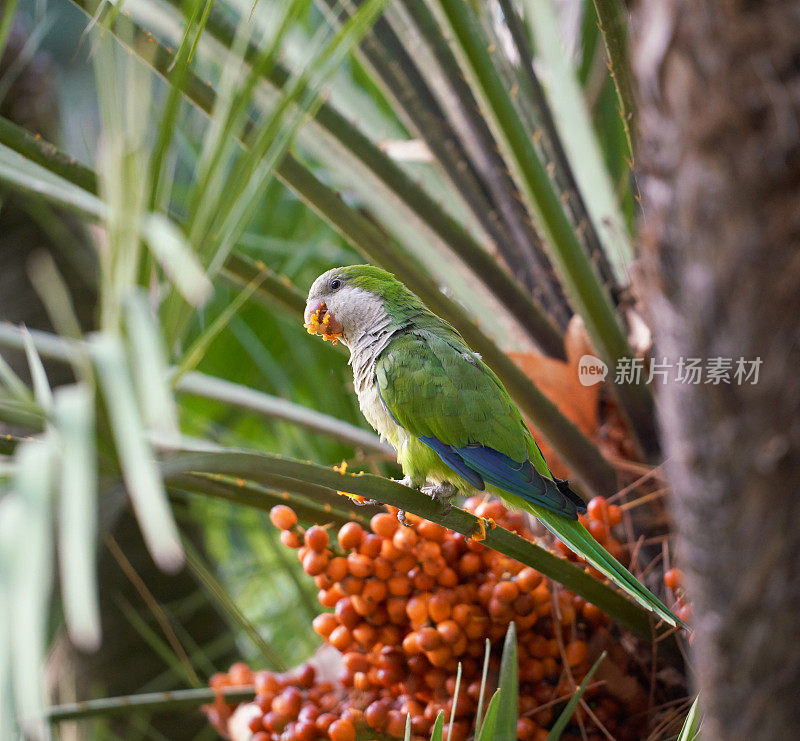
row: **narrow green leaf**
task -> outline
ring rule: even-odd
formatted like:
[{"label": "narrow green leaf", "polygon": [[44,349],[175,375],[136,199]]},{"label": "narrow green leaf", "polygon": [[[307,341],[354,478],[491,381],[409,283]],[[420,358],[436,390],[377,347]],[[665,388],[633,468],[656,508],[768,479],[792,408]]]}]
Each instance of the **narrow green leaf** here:
[{"label": "narrow green leaf", "polygon": [[25,506],[19,493],[5,490],[0,501],[0,738],[7,739],[15,738],[18,733],[15,721],[16,715],[12,687],[12,648],[14,641],[14,578],[19,556],[18,543],[24,537],[25,519]]},{"label": "narrow green leaf", "polygon": [[560,714],[553,725],[547,738],[547,741],[557,741],[560,737],[578,706],[588,686],[591,679],[608,653],[604,650],[587,673],[583,680]]},{"label": "narrow green leaf", "polygon": [[196,307],[200,306],[212,295],[213,287],[201,264],[180,228],[165,216],[158,213],[150,213],[143,218],[142,234],[150,249],[174,285],[189,304]]},{"label": "narrow green leaf", "polygon": [[574,68],[562,42],[553,0],[525,0],[524,5],[534,37],[537,56],[545,65],[547,85],[545,91],[576,180],[594,226],[600,235],[607,255],[615,269],[617,280],[624,284],[628,283],[627,268],[633,258],[633,249],[627,233],[626,225],[616,199],[615,190],[608,173]]},{"label": "narrow green leaf", "polygon": [[491,643],[488,637],[485,641],[485,650],[481,681],[480,690],[476,715],[476,720],[475,725],[476,729],[480,729],[483,710],[483,707],[488,674],[490,656],[491,652]]},{"label": "narrow green leaf", "polygon": [[519,689],[518,674],[518,657],[515,622],[509,624],[505,638],[501,661],[498,689],[500,695],[498,703],[498,715],[493,738],[497,741],[515,741],[517,732],[517,720],[519,715],[518,700]]},{"label": "narrow green leaf", "polygon": [[411,741],[411,733],[412,729],[411,724],[411,717],[408,713],[406,721],[404,737],[404,741]]},{"label": "narrow green leaf", "polygon": [[23,443],[18,449],[15,456],[18,468],[14,484],[22,505],[22,515],[13,566],[12,629],[13,633],[12,650],[14,693],[21,726],[25,735],[38,739],[50,739],[49,730],[43,722],[43,714],[46,704],[46,691],[44,683],[48,633],[49,602],[52,583],[52,495],[54,450],[51,438],[47,436],[36,441]]},{"label": "narrow green leaf", "polygon": [[635,91],[637,86],[633,73],[629,50],[627,8],[620,0],[594,0],[599,24],[608,56],[608,61],[620,105],[620,113],[624,124],[629,150],[633,158],[635,153],[637,104]]},{"label": "narrow green leaf", "polygon": [[456,712],[462,676],[462,663],[459,661],[457,668],[456,680],[454,689],[453,700],[449,722],[448,737],[448,741],[449,741],[452,734],[453,726],[455,719]]},{"label": "narrow green leaf", "polygon": [[685,720],[679,735],[677,741],[692,741],[699,736],[699,732],[702,719],[700,712],[699,701],[699,696],[694,701]]},{"label": "narrow green leaf", "polygon": [[484,721],[476,738],[476,741],[494,741],[498,738],[497,733],[497,722],[501,695],[501,691],[499,688],[492,697],[489,703]]},{"label": "narrow green leaf", "polygon": [[151,310],[144,294],[136,293],[126,301],[126,326],[130,344],[130,360],[139,402],[147,428],[167,436],[178,437],[179,431],[177,410],[169,382],[166,352],[156,319]]},{"label": "narrow green leaf", "polygon": [[59,435],[61,450],[59,478],[60,514],[58,525],[59,564],[66,625],[73,643],[81,649],[92,651],[99,647],[101,639],[101,627],[98,595],[96,555],[97,515],[97,490],[95,438],[95,414],[93,390],[84,384],[59,387],[55,394],[54,423]]},{"label": "narrow green leaf", "polygon": [[51,411],[53,404],[53,397],[52,393],[44,366],[30,334],[27,329],[23,327],[22,332],[22,336],[25,348],[26,357],[28,362],[33,386],[34,396],[38,405],[46,414]]},{"label": "narrow green leaf", "polygon": [[14,186],[42,196],[70,209],[91,215],[95,218],[102,218],[107,212],[105,204],[97,197],[57,175],[50,172],[44,167],[30,160],[3,144],[0,144],[0,180]]},{"label": "narrow green leaf", "polygon": [[178,381],[176,387],[178,391],[222,402],[227,405],[249,410],[267,417],[288,421],[319,433],[330,435],[355,446],[394,457],[394,451],[374,434],[331,416],[272,395],[222,379],[209,376],[195,371],[186,373]]},{"label": "narrow green leaf", "polygon": [[0,354],[0,381],[13,398],[14,397],[17,401],[24,403],[34,403],[34,398],[26,385],[24,384],[4,358]]},{"label": "narrow green leaf", "polygon": [[[117,697],[110,697],[83,701],[50,707],[45,713],[50,722],[59,722],[97,717],[120,715],[145,712],[167,712],[190,708],[197,708],[204,704],[213,703],[217,695],[217,691],[207,688],[201,688],[137,694]],[[221,693],[227,702],[233,704],[250,700],[254,697],[254,688],[225,688]]]},{"label": "narrow green leaf", "polygon": [[110,334],[96,333],[89,340],[90,353],[97,369],[126,486],[147,546],[155,561],[163,570],[174,573],[183,565],[183,553],[176,525],[169,504],[163,482],[146,439],[122,345],[118,338]]},{"label": "narrow green leaf", "polygon": [[439,712],[434,723],[431,734],[430,741],[443,741],[444,710],[439,710]]}]

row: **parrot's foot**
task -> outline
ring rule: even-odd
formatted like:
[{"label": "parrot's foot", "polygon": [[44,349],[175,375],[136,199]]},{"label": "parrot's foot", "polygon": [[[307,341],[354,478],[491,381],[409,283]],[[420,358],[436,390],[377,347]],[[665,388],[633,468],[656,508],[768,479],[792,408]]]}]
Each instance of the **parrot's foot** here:
[{"label": "parrot's foot", "polygon": [[381,503],[374,499],[351,499],[358,506],[364,506],[377,505]]},{"label": "parrot's foot", "polygon": [[398,521],[405,527],[412,527],[410,523],[406,520],[406,514],[404,510],[398,509],[396,516]]},{"label": "parrot's foot", "polygon": [[425,486],[420,489],[421,492],[429,496],[433,499],[441,503],[443,510],[442,514],[447,515],[452,507],[452,502],[458,491],[456,487],[451,482],[444,482],[435,486]]}]

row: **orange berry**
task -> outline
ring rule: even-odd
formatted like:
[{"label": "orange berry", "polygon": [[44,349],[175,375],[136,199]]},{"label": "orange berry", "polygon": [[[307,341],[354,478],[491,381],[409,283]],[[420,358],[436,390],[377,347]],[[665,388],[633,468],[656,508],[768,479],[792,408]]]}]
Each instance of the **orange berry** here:
[{"label": "orange berry", "polygon": [[331,741],[355,741],[356,737],[356,733],[354,725],[352,721],[348,719],[343,719],[332,722],[328,728],[328,736]]},{"label": "orange berry", "polygon": [[367,623],[361,623],[353,629],[352,633],[353,637],[360,646],[365,649],[374,644],[376,637],[376,632],[375,628]]},{"label": "orange berry", "polygon": [[330,559],[326,573],[330,577],[333,582],[337,582],[345,578],[348,572],[348,564],[346,558],[338,556]]},{"label": "orange berry", "polygon": [[608,521],[608,504],[606,498],[601,496],[594,496],[589,502],[587,506],[587,514],[590,519],[604,521]]},{"label": "orange berry", "polygon": [[341,582],[341,587],[345,594],[351,595],[360,593],[363,588],[364,580],[349,574]]},{"label": "orange berry", "polygon": [[458,570],[462,576],[471,576],[479,572],[482,566],[482,560],[478,554],[473,552],[467,552],[459,559]]},{"label": "orange berry", "polygon": [[302,561],[303,568],[306,573],[311,576],[317,576],[323,573],[327,567],[329,559],[329,555],[327,551],[319,552],[313,551],[309,551],[304,557]]},{"label": "orange berry", "polygon": [[453,655],[452,649],[448,646],[441,645],[437,648],[425,652],[425,654],[431,664],[435,667],[441,668],[446,666]]},{"label": "orange berry", "polygon": [[231,685],[245,685],[251,683],[253,675],[252,671],[248,665],[242,662],[237,662],[232,664],[228,672],[228,679]]},{"label": "orange berry", "polygon": [[363,598],[361,594],[353,594],[350,598],[353,607],[357,614],[362,617],[372,616],[376,611],[376,604]]},{"label": "orange berry", "polygon": [[463,634],[458,624],[452,618],[441,622],[437,625],[436,629],[444,642],[449,645],[455,644]]},{"label": "orange berry", "polygon": [[373,571],[375,577],[385,582],[390,579],[394,572],[393,564],[386,558],[379,556],[373,560]]},{"label": "orange berry", "polygon": [[269,516],[271,521],[274,526],[282,530],[289,530],[297,525],[298,519],[296,513],[287,505],[278,504],[271,508]]},{"label": "orange berry", "polygon": [[440,543],[444,541],[448,531],[443,527],[437,524],[427,520],[424,520],[418,525],[417,530],[420,536],[429,540]]},{"label": "orange berry", "polygon": [[458,585],[458,576],[454,570],[450,567],[446,567],[437,575],[437,582],[444,587],[452,588]]},{"label": "orange berry", "polygon": [[372,559],[365,555],[353,552],[347,556],[348,569],[351,574],[356,577],[362,579],[372,575],[374,569]]},{"label": "orange berry", "polygon": [[412,583],[408,576],[404,575],[397,575],[390,578],[387,584],[389,594],[396,596],[406,596],[412,592]]},{"label": "orange berry", "polygon": [[433,594],[428,601],[428,612],[431,618],[434,622],[438,623],[450,617],[451,611],[451,605],[448,599],[440,594]]},{"label": "orange berry", "polygon": [[677,568],[673,568],[665,572],[663,579],[666,586],[674,592],[683,587],[684,581],[684,575],[683,571]]},{"label": "orange berry", "polygon": [[419,568],[415,568],[410,573],[415,588],[421,592],[429,592],[435,587],[436,583],[434,577],[428,574],[423,570]]},{"label": "orange berry", "polygon": [[615,527],[622,522],[622,511],[620,507],[616,504],[612,504],[608,506],[608,523],[610,527]]},{"label": "orange berry", "polygon": [[378,513],[371,518],[370,525],[372,531],[383,538],[392,538],[400,525],[395,516],[388,513]]},{"label": "orange berry", "polygon": [[535,735],[539,727],[537,725],[534,721],[528,718],[522,717],[517,721],[517,727],[516,732],[517,738],[521,741],[531,741],[535,739]]},{"label": "orange berry", "polygon": [[327,638],[339,624],[337,617],[331,613],[323,613],[315,617],[312,622],[312,626],[315,632],[324,638]]},{"label": "orange berry", "polygon": [[605,542],[609,536],[609,529],[605,522],[601,520],[590,520],[587,526],[587,529],[596,540],[601,543]]},{"label": "orange berry", "polygon": [[404,527],[397,530],[393,537],[393,544],[401,551],[408,553],[414,550],[417,545],[419,538],[413,529]]},{"label": "orange berry", "polygon": [[407,619],[406,608],[406,600],[402,597],[390,597],[386,604],[388,616],[390,622],[396,625],[404,625]]},{"label": "orange berry", "polygon": [[335,615],[339,623],[349,629],[353,628],[361,622],[360,616],[355,609],[352,602],[352,597],[346,597],[339,600],[335,607]]},{"label": "orange berry", "polygon": [[442,643],[441,637],[436,629],[431,627],[422,627],[418,632],[419,645],[423,651],[430,651],[439,647]]},{"label": "orange berry", "polygon": [[352,644],[352,636],[349,630],[344,625],[340,625],[334,629],[328,638],[330,644],[332,645],[340,651],[344,651]]},{"label": "orange berry", "polygon": [[375,559],[380,555],[383,542],[384,542],[382,537],[373,533],[365,533],[359,548],[359,553],[363,554],[371,559]]},{"label": "orange berry", "polygon": [[685,623],[689,623],[693,617],[694,607],[692,603],[686,603],[677,608],[676,615],[679,619]]},{"label": "orange berry", "polygon": [[492,500],[481,503],[473,510],[476,516],[489,519],[498,520],[505,516],[507,511],[504,505],[499,500]]},{"label": "orange berry", "polygon": [[300,536],[297,532],[290,530],[282,530],[280,536],[281,543],[285,546],[294,549],[300,548],[302,544],[302,540]]},{"label": "orange berry", "polygon": [[387,587],[386,583],[376,578],[371,578],[366,581],[362,593],[362,597],[369,602],[376,603],[383,601],[387,595]]},{"label": "orange berry", "polygon": [[[365,710],[365,719],[368,725],[374,730],[379,732],[383,731],[388,720],[388,708],[386,702],[378,700],[371,703]],[[390,517],[395,520],[394,516],[388,515]]]},{"label": "orange berry", "polygon": [[588,652],[588,647],[586,642],[581,640],[575,640],[568,643],[565,647],[565,658],[569,666],[573,667],[584,662],[586,660]]},{"label": "orange berry", "polygon": [[298,689],[294,687],[288,687],[276,696],[272,703],[272,709],[274,712],[291,719],[297,718],[302,706],[302,695]]},{"label": "orange berry", "polygon": [[500,581],[494,588],[493,593],[493,597],[501,602],[506,603],[514,601],[519,595],[519,587],[515,582],[509,581]]},{"label": "orange berry", "polygon": [[402,642],[402,647],[405,653],[409,655],[419,654],[422,650],[419,643],[419,637],[417,631],[412,631],[405,636]]},{"label": "orange berry", "polygon": [[517,576],[517,583],[521,591],[525,593],[533,591],[542,581],[542,575],[533,568],[527,567],[522,569]]},{"label": "orange berry", "polygon": [[342,549],[347,551],[358,547],[361,543],[364,533],[363,529],[358,523],[352,522],[348,522],[340,528],[338,535],[339,544]]},{"label": "orange berry", "polygon": [[327,549],[329,541],[329,537],[327,531],[323,528],[317,525],[314,525],[307,530],[304,537],[305,545],[317,552],[321,552]]}]

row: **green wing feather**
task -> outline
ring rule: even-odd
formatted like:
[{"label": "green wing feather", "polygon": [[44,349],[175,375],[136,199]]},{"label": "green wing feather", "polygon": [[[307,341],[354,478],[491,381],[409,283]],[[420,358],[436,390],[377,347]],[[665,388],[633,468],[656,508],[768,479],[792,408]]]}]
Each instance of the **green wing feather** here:
[{"label": "green wing feather", "polygon": [[[517,408],[495,374],[456,337],[451,338],[427,330],[403,334],[392,341],[376,363],[376,377],[381,397],[396,421],[416,437],[433,436],[448,445],[460,447],[476,442],[490,447],[521,463],[528,457],[528,440],[531,436]],[[539,453],[540,463],[547,470],[543,457]],[[532,460],[538,471],[537,461]]]},{"label": "green wing feather", "polygon": [[[435,437],[443,443],[458,448],[472,444],[479,444],[497,450],[517,462],[529,459],[539,473],[552,479],[546,463],[516,406],[498,378],[463,342],[457,334],[439,333],[426,329],[406,333],[393,340],[376,362],[376,379],[382,400],[396,421],[416,437]],[[683,625],[669,609],[595,540],[582,524],[502,490],[502,496],[532,513],[558,538],[642,605],[674,625]]]}]

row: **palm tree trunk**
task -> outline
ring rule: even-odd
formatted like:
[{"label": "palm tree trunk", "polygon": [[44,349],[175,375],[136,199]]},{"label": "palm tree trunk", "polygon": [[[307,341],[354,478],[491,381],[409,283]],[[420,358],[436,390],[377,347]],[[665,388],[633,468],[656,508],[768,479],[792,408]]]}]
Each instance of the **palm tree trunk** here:
[{"label": "palm tree trunk", "polygon": [[[641,91],[640,146],[637,161],[643,206],[645,292],[657,342],[656,358],[702,357],[706,369],[714,358],[731,359],[730,383],[706,384],[669,383],[660,390],[659,410],[681,558],[687,573],[687,589],[695,607],[693,647],[706,739],[743,740],[800,738],[800,449],[800,6],[790,0],[766,2],[679,0],[642,0],[635,11],[635,64]],[[757,383],[735,377],[738,359],[761,362]]]}]

